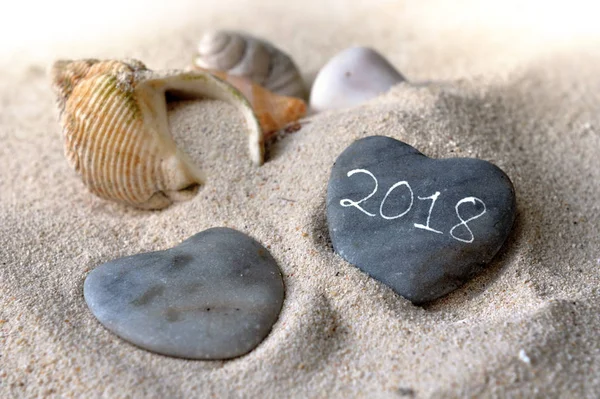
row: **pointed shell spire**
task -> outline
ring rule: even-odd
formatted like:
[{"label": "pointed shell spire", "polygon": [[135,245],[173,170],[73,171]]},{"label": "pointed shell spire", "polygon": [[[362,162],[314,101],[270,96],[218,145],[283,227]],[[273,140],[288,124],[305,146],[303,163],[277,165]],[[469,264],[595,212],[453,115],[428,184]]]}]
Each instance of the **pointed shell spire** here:
[{"label": "pointed shell spire", "polygon": [[233,87],[207,73],[171,71],[158,73],[147,69],[143,63],[135,60],[119,61],[114,60],[102,61],[89,59],[76,61],[57,61],[51,71],[52,85],[56,94],[64,136],[65,154],[69,163],[80,175],[85,185],[96,195],[144,209],[161,209],[176,201],[190,198],[204,179],[202,173],[176,145],[169,131],[165,95],[167,91],[222,100],[236,105],[244,114],[249,132],[249,145],[251,158],[255,164],[262,165],[264,153],[263,134],[255,115],[246,99]]},{"label": "pointed shell spire", "polygon": [[[230,84],[242,93],[251,105],[258,120],[267,141],[275,133],[287,125],[296,121],[304,116],[306,112],[306,103],[302,100],[298,98],[278,95],[268,90],[246,78],[237,76],[229,75],[223,71],[206,71]],[[201,71],[203,69],[196,68],[194,69]]]}]

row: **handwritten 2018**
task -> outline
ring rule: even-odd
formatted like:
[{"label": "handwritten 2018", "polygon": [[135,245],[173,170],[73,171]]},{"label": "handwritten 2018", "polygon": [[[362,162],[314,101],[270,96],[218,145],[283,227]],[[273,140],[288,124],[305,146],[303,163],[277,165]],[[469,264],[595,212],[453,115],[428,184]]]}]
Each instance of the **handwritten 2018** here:
[{"label": "handwritten 2018", "polygon": [[[389,188],[379,206],[379,216],[388,220],[395,220],[403,217],[411,210],[414,203],[414,194],[410,184],[406,181],[398,181]],[[458,201],[455,206],[455,211],[460,222],[452,227],[449,232],[450,236],[456,240],[466,243],[472,243],[475,238],[468,224],[486,213],[486,204],[480,199],[473,196],[468,196]],[[400,213],[393,215],[384,214],[384,205],[390,194],[395,190],[403,188],[410,194],[410,203],[407,208]],[[340,205],[344,207],[354,207],[369,217],[376,217],[376,214],[370,212],[364,209],[361,205],[372,197],[377,191],[379,187],[377,178],[369,171],[365,169],[355,169],[347,172],[348,177],[361,173],[369,176],[374,180],[375,184],[374,190],[367,196],[357,201],[346,198],[340,200]],[[436,202],[441,193],[437,191],[432,195],[425,197],[417,196],[417,199],[425,201],[431,199],[431,203],[425,224],[418,223],[414,223],[415,228],[426,230],[439,235],[444,233],[431,227],[431,215]],[[465,220],[461,215],[460,210],[461,205],[470,203],[475,206],[478,203],[483,206],[483,210],[475,216],[470,217]],[[455,235],[455,231],[463,225],[469,235],[469,238],[462,238]]]}]

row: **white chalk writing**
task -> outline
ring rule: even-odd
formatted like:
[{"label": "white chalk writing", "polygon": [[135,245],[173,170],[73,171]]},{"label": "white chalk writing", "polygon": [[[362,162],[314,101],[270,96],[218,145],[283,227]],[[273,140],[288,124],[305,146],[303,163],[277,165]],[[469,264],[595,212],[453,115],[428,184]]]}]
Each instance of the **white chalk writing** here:
[{"label": "white chalk writing", "polygon": [[427,197],[416,197],[420,200],[424,200],[431,199],[432,201],[428,214],[426,222],[426,225],[421,224],[417,223],[414,224],[414,227],[422,229],[441,234],[443,234],[443,232],[434,229],[430,227],[430,220],[432,211],[436,201],[440,194],[439,190],[438,192],[437,191],[434,195]]},{"label": "white chalk writing", "polygon": [[[467,243],[471,243],[474,241],[474,237],[473,233],[467,224],[467,223],[476,219],[480,217],[486,213],[486,207],[484,202],[478,198],[474,197],[467,197],[462,199],[456,204],[455,209],[457,215],[461,222],[453,227],[450,231],[450,235],[457,240]],[[478,201],[483,206],[483,210],[478,214],[465,220],[462,217],[459,212],[459,206],[462,204],[467,202],[471,203],[475,206]],[[454,230],[463,225],[470,235],[470,239],[463,239],[454,235]]]},{"label": "white chalk writing", "polygon": [[349,177],[357,173],[362,173],[366,174],[370,176],[374,179],[375,183],[375,187],[372,193],[362,199],[358,201],[353,201],[349,199],[341,199],[340,203],[343,207],[347,207],[351,206],[355,207],[367,215],[373,217],[376,215],[367,211],[361,207],[359,205],[373,196],[376,192],[378,188],[378,181],[372,173],[367,170],[363,169],[356,169],[354,170],[350,171],[346,174]]},{"label": "white chalk writing", "polygon": [[[390,220],[400,219],[404,216],[412,209],[414,202],[414,193],[408,181],[399,181],[391,186],[387,191],[379,207],[379,214],[383,219]],[[472,243],[475,239],[473,232],[469,226],[468,223],[483,216],[487,211],[485,203],[480,198],[469,196],[458,201],[455,207],[456,214],[460,222],[451,228],[449,233],[452,238],[461,242],[468,243]],[[410,196],[410,202],[405,210],[395,215],[390,216],[384,213],[384,204],[392,192],[404,186]],[[367,196],[357,201],[346,198],[340,200],[340,205],[344,207],[354,207],[371,218],[377,215],[364,209],[361,205],[375,194],[379,187],[377,178],[369,171],[365,169],[355,169],[348,172],[346,176],[350,177],[358,173],[366,174],[374,180],[375,184],[374,190]],[[442,231],[432,228],[430,224],[433,210],[436,202],[441,193],[437,191],[433,195],[426,197],[416,196],[420,200],[432,200],[430,205],[425,225],[418,223],[413,224],[415,228],[421,229],[438,234],[444,234]],[[484,207],[480,213],[465,220],[459,210],[460,205],[468,203],[476,206],[478,202]],[[468,239],[463,234],[457,236],[454,231],[462,226],[468,234]]]},{"label": "white chalk writing", "polygon": [[[414,199],[413,191],[407,181],[402,181],[396,183],[388,190],[380,204],[380,216],[386,219],[391,220],[399,218],[403,216],[410,211],[412,207]],[[383,214],[383,207],[386,200],[392,191],[396,188],[401,186],[406,186],[410,193],[410,203],[407,209],[403,212],[397,215],[393,216],[387,216]]]}]

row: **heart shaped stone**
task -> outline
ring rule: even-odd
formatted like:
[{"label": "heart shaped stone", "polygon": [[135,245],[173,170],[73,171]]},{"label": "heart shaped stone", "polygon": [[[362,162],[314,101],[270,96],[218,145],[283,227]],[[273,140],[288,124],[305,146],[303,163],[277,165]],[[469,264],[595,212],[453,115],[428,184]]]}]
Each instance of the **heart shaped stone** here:
[{"label": "heart shaped stone", "polygon": [[350,263],[389,286],[399,294],[417,304],[434,300],[459,287],[489,262],[499,250],[509,234],[515,218],[516,206],[514,188],[508,176],[496,166],[486,161],[471,158],[431,159],[407,144],[388,137],[372,136],[354,142],[338,157],[332,170],[327,193],[327,218],[330,235],[335,251]]},{"label": "heart shaped stone", "polygon": [[195,235],[173,248],[162,251],[133,255],[100,265],[87,276],[84,285],[84,297],[91,311],[106,328],[122,338],[142,348],[165,355],[195,359],[227,359],[245,354],[253,349],[267,336],[278,317],[283,302],[284,287],[280,271],[275,261],[266,249],[254,240],[244,234],[230,228],[212,228]]}]

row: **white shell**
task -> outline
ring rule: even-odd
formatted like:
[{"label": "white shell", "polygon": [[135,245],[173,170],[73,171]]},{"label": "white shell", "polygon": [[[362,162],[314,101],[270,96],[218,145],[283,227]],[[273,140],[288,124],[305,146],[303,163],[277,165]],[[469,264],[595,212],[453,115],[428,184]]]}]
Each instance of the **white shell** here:
[{"label": "white shell", "polygon": [[199,43],[197,53],[194,57],[194,64],[198,67],[205,69],[223,71],[231,75],[245,77],[275,93],[281,95],[301,98],[305,98],[306,94],[304,83],[297,67],[289,56],[266,41],[244,33],[229,31],[215,31],[204,34]]},{"label": "white shell", "polygon": [[315,112],[356,106],[387,91],[393,86],[405,80],[403,76],[378,52],[373,49],[365,47],[352,47],[337,54],[319,71],[312,88],[310,96],[310,108]]}]

